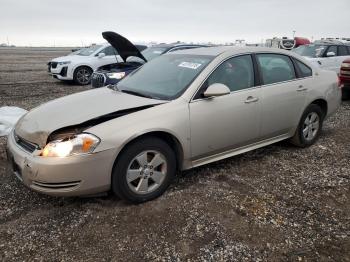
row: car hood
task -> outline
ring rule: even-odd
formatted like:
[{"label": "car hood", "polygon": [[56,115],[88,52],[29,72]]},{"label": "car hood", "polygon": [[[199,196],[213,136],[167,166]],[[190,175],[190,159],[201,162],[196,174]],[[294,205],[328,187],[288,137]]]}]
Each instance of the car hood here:
[{"label": "car hood", "polygon": [[[62,128],[74,126],[99,118],[105,119],[97,123],[97,124],[126,114],[132,112],[151,106],[163,103],[166,101],[145,98],[136,96],[115,91],[108,88],[100,88],[79,93],[53,100],[38,107],[32,110],[22,117],[17,123],[15,127],[15,131],[17,135],[28,141],[36,144],[40,147],[45,146],[48,138],[51,133]],[[116,114],[111,116],[112,113],[117,113],[124,112],[123,114]]]},{"label": "car hood", "polygon": [[145,58],[137,48],[136,46],[132,44],[129,40],[122,36],[114,32],[108,31],[102,33],[103,38],[111,44],[117,51],[121,58],[125,61],[127,61],[127,58],[133,56],[138,57],[147,62]]},{"label": "car hood", "polygon": [[74,62],[79,60],[79,61],[85,58],[90,57],[88,56],[72,55],[68,55],[66,56],[58,57],[51,60],[51,62],[60,62],[69,61]]}]

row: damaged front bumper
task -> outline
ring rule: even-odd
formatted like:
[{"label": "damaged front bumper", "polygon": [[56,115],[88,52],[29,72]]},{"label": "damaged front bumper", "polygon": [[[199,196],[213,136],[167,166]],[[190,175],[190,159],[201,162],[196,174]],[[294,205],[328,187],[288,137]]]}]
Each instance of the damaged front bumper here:
[{"label": "damaged front bumper", "polygon": [[12,131],[8,138],[7,147],[7,157],[14,174],[19,179],[28,187],[39,192],[54,196],[79,196],[96,194],[108,191],[110,188],[111,176],[114,160],[114,154],[113,150],[107,150],[91,154],[79,155],[64,157],[41,157],[36,149],[32,154],[17,143]]}]

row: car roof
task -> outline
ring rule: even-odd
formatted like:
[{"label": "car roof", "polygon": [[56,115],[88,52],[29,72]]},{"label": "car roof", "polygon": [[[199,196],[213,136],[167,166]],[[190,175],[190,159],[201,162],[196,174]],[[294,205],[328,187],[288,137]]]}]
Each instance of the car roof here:
[{"label": "car roof", "polygon": [[214,47],[206,47],[190,49],[176,51],[176,52],[173,53],[182,54],[201,55],[218,56],[224,53],[233,54],[231,55],[245,53],[263,52],[272,53],[270,52],[290,55],[294,55],[292,52],[281,49],[265,47],[249,47],[227,46],[216,46]]},{"label": "car roof", "polygon": [[313,41],[315,42],[308,45],[323,45],[327,46],[331,45],[335,45],[339,46],[340,45],[344,45],[346,46],[350,44],[350,42],[341,41],[333,40],[315,40],[317,41]]},{"label": "car roof", "polygon": [[169,48],[177,47],[186,46],[192,46],[196,47],[196,46],[200,47],[204,47],[207,45],[195,44],[179,43],[173,43],[167,44],[164,43],[160,44],[153,45],[150,47],[154,47]]}]

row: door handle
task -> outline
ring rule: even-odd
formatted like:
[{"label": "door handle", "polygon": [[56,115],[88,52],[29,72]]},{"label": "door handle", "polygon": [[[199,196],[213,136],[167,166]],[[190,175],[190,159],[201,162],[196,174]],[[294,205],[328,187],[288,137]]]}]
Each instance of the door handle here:
[{"label": "door handle", "polygon": [[304,85],[299,85],[297,89],[298,92],[303,91],[305,91],[309,89],[303,86]]},{"label": "door handle", "polygon": [[245,101],[246,104],[253,103],[253,102],[257,102],[259,99],[259,98],[251,96],[247,97],[247,99]]}]

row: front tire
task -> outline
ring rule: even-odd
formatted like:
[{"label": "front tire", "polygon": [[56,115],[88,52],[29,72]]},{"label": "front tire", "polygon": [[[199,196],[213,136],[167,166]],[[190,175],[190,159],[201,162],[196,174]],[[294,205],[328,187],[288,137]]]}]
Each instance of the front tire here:
[{"label": "front tire", "polygon": [[82,66],[77,68],[76,68],[74,72],[73,78],[75,83],[79,85],[88,85],[91,81],[91,76],[93,72],[94,71],[90,68],[86,66]]},{"label": "front tire", "polygon": [[142,203],[153,199],[163,194],[168,187],[175,176],[176,172],[176,160],[174,152],[167,143],[160,139],[155,137],[148,137],[134,142],[125,148],[116,162],[113,169],[112,178],[112,191],[122,199],[135,203]]},{"label": "front tire", "polygon": [[315,104],[312,104],[307,107],[302,116],[300,120],[299,124],[295,133],[291,140],[291,143],[299,147],[307,147],[315,143],[319,136],[322,129],[324,114],[319,106]]}]

